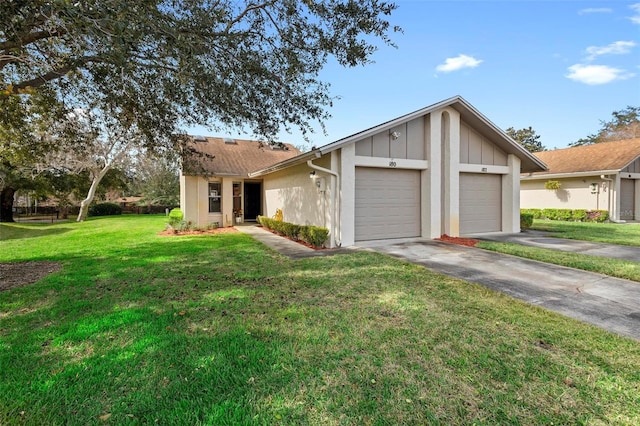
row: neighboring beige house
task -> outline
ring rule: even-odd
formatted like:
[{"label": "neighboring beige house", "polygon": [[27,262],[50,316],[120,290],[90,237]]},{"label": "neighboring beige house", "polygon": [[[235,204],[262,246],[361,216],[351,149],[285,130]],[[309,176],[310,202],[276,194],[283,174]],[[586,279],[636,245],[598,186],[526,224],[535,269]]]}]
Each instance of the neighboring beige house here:
[{"label": "neighboring beige house", "polygon": [[[549,170],[542,172],[530,172],[521,176],[521,208],[554,208],[600,210],[607,210],[612,221],[640,220],[640,138],[625,140],[535,153],[537,158],[547,164]],[[560,188],[556,190],[545,189],[545,183],[551,180],[560,182]]]},{"label": "neighboring beige house", "polygon": [[193,137],[188,147],[192,149],[183,159],[183,168],[180,178],[180,205],[185,219],[201,226],[216,222],[220,226],[230,226],[247,221],[255,221],[257,216],[263,213],[263,183],[261,178],[249,178],[249,172],[271,165],[296,156],[301,152],[289,144],[271,145],[265,142],[225,138],[203,137]]},{"label": "neighboring beige house", "polygon": [[263,198],[262,215],[273,216],[277,208],[282,210],[286,222],[324,226],[330,230],[330,246],[351,246],[357,241],[409,237],[437,238],[444,234],[455,236],[494,232],[519,233],[520,174],[546,170],[544,163],[524,149],[461,97],[457,96],[384,123],[311,151],[265,167],[257,167],[247,176],[261,182]]}]

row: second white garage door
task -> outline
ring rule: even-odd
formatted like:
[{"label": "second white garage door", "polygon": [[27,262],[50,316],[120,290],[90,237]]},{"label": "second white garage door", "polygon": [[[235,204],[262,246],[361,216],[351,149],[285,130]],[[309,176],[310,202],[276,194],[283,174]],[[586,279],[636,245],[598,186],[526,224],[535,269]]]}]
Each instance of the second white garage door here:
[{"label": "second white garage door", "polygon": [[631,179],[621,179],[620,183],[621,183],[620,211],[620,219],[625,220],[634,220],[635,216],[634,214],[635,200],[635,181]]},{"label": "second white garage door", "polygon": [[366,168],[358,167],[356,171],[355,192],[355,241],[395,238],[415,237],[420,236],[420,171],[414,170]]},{"label": "second white garage door", "polygon": [[475,233],[492,232],[501,231],[502,226],[502,204],[501,175],[466,173],[460,173],[460,231],[461,235],[466,235]]}]

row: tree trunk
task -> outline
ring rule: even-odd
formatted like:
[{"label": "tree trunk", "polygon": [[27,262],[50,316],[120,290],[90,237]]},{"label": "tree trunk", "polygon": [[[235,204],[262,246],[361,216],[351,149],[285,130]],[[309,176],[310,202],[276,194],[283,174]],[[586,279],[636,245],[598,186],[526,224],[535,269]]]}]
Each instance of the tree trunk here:
[{"label": "tree trunk", "polygon": [[16,191],[14,188],[4,186],[0,193],[0,222],[14,222],[13,215],[13,209],[14,195]]},{"label": "tree trunk", "polygon": [[107,173],[111,166],[107,165],[98,173],[93,175],[94,177],[86,198],[81,202],[80,210],[77,218],[77,222],[83,222],[87,218],[89,206],[93,200],[98,186],[100,182],[105,175]]}]

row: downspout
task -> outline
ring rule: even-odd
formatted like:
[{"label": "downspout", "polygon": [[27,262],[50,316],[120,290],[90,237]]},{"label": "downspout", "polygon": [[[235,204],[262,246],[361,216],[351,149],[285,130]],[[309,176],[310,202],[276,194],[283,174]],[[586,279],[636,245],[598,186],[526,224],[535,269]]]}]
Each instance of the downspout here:
[{"label": "downspout", "polygon": [[612,187],[614,180],[607,177],[606,176],[608,175],[600,175],[601,179],[609,182],[607,186],[608,186],[608,190],[607,199],[608,204],[609,220],[612,222],[619,222],[616,220],[612,219],[612,217],[611,212],[612,214],[611,205],[611,193]]},{"label": "downspout", "polygon": [[[331,185],[332,197],[331,228],[330,233],[330,246],[334,247],[342,245],[336,238],[338,233],[337,214],[338,210],[338,204],[339,196],[338,198],[339,189],[340,175],[336,172],[316,165],[311,162],[314,160],[308,160],[307,164],[311,169],[331,175],[335,180],[335,184]],[[316,154],[316,158],[318,158],[320,154]]]}]

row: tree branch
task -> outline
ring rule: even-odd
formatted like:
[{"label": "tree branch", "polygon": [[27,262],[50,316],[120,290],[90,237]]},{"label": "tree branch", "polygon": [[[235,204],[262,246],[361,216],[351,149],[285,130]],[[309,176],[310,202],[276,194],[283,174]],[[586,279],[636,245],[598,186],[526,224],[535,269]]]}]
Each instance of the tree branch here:
[{"label": "tree branch", "polygon": [[28,33],[25,37],[21,37],[16,41],[8,41],[0,42],[0,46],[1,54],[5,54],[8,55],[10,50],[20,48],[33,43],[40,40],[49,38],[54,37],[59,37],[63,35],[67,34],[67,30],[63,28],[57,28],[53,31],[45,30],[34,32]]}]

